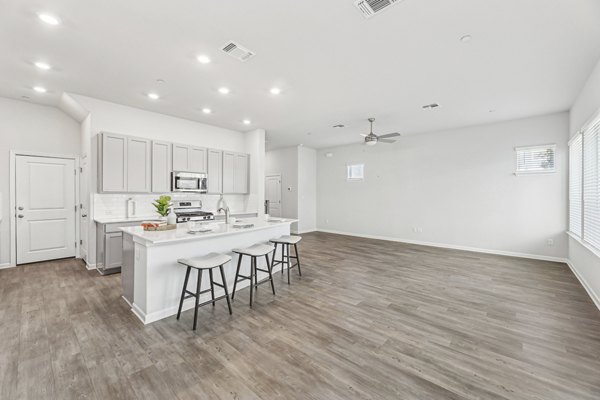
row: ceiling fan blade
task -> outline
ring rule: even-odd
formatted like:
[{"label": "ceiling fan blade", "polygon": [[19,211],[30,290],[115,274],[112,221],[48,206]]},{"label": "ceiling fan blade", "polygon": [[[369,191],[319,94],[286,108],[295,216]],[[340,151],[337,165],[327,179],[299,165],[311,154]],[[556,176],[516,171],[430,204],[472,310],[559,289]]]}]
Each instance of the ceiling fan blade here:
[{"label": "ceiling fan blade", "polygon": [[360,134],[360,136],[365,137],[369,136],[366,134]]},{"label": "ceiling fan blade", "polygon": [[397,140],[383,139],[378,139],[378,142],[387,143],[395,143],[396,141]]},{"label": "ceiling fan blade", "polygon": [[401,134],[396,132],[397,133],[391,133],[383,135],[378,135],[378,138],[388,138],[401,136]]}]

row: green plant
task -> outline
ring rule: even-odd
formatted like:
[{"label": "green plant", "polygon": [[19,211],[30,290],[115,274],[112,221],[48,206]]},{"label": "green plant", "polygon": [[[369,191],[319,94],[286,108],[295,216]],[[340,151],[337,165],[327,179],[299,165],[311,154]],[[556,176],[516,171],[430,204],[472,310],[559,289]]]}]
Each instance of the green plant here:
[{"label": "green plant", "polygon": [[157,211],[159,215],[165,217],[169,214],[169,210],[171,205],[171,196],[161,195],[153,204]]}]

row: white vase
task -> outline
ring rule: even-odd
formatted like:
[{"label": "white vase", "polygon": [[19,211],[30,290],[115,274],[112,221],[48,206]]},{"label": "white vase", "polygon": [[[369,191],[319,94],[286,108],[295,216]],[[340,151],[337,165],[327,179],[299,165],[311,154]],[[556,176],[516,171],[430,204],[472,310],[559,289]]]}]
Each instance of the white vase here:
[{"label": "white vase", "polygon": [[174,225],[177,223],[177,219],[176,215],[172,210],[167,217],[167,224],[170,225]]}]

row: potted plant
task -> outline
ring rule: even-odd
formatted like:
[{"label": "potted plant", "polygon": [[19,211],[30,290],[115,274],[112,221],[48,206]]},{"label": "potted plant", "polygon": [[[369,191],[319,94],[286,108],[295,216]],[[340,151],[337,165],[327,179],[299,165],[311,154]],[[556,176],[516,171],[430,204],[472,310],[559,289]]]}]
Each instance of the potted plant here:
[{"label": "potted plant", "polygon": [[157,212],[161,217],[165,218],[168,216],[172,202],[171,204],[171,196],[163,195],[161,195],[158,199],[153,202],[153,206],[155,207]]}]

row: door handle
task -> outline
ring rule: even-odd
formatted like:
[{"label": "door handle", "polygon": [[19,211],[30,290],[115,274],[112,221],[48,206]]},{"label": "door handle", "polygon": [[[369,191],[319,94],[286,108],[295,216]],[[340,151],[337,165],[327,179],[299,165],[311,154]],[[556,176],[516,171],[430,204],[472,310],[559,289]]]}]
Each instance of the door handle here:
[{"label": "door handle", "polygon": [[23,214],[19,214],[18,217],[19,218],[24,218],[24,215]]},{"label": "door handle", "polygon": [[19,209],[21,211],[25,209],[22,207],[18,207],[18,211]]},{"label": "door handle", "polygon": [[81,216],[82,218],[86,218],[87,216],[87,214],[82,214]]}]

